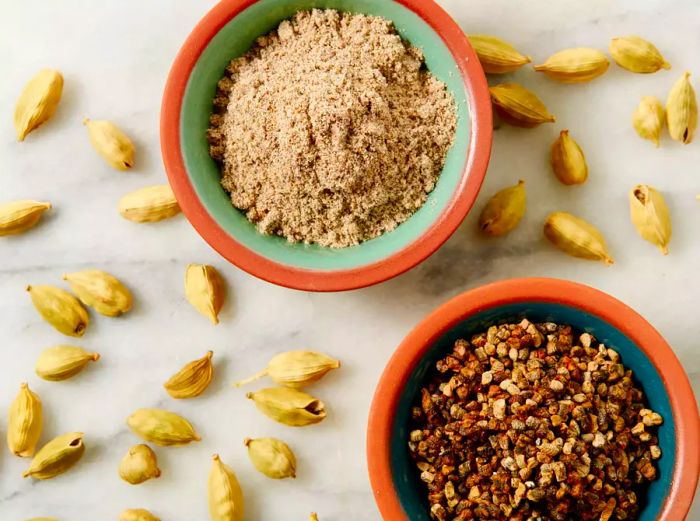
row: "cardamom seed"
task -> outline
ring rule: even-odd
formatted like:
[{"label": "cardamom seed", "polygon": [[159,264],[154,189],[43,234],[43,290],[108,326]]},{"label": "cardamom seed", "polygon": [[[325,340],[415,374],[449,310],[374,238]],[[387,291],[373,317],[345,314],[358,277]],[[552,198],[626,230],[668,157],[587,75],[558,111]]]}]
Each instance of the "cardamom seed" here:
[{"label": "cardamom seed", "polygon": [[510,44],[496,37],[485,35],[470,35],[468,38],[485,72],[499,74],[515,71],[523,65],[531,62],[531,58],[520,53]]},{"label": "cardamom seed", "polygon": [[83,438],[84,434],[80,432],[72,432],[56,437],[41,448],[34,457],[28,470],[24,472],[23,477],[32,477],[39,480],[51,479],[65,472],[75,465],[80,459],[84,453],[85,449]]},{"label": "cardamom seed", "polygon": [[33,286],[29,285],[26,289],[29,293],[35,307],[42,317],[58,331],[68,336],[77,337],[82,337],[89,323],[89,317],[86,310],[76,298],[65,290],[56,287],[45,285]]},{"label": "cardamom seed", "polygon": [[169,185],[157,185],[140,189],[125,196],[120,200],[118,208],[119,212],[124,218],[133,222],[141,223],[146,222],[157,222],[175,216],[180,212],[180,208],[172,190]]},{"label": "cardamom seed", "polygon": [[547,239],[556,247],[565,253],[574,257],[591,260],[599,260],[610,266],[614,262],[608,252],[606,243],[601,233],[594,227],[585,221],[566,212],[553,212],[547,219],[544,226],[544,233]]},{"label": "cardamom seed", "polygon": [[164,385],[165,389],[171,397],[178,399],[192,398],[201,395],[209,385],[212,379],[213,373],[213,365],[212,363],[213,351],[208,351],[206,355],[185,365],[181,370],[170,378]]},{"label": "cardamom seed", "polygon": [[521,180],[514,186],[505,188],[496,193],[488,202],[481,213],[479,220],[479,228],[487,235],[495,237],[504,235],[510,232],[518,225],[525,213],[526,209],[526,199],[525,182]]},{"label": "cardamom seed", "polygon": [[147,510],[143,509],[127,509],[120,514],[119,521],[160,521],[160,519],[155,516]]},{"label": "cardamom seed", "polygon": [[96,353],[91,353],[79,347],[67,345],[59,345],[45,350],[42,352],[37,361],[35,369],[37,375],[45,380],[52,381],[62,381],[70,378],[78,374],[86,367],[89,362],[94,362],[100,359],[100,355]]},{"label": "cardamom seed", "polygon": [[85,118],[82,123],[87,127],[90,141],[93,147],[98,153],[109,165],[118,170],[128,170],[133,166],[135,150],[134,145],[127,135],[123,132],[112,122],[103,120],[92,120]]},{"label": "cardamom seed", "polygon": [[29,200],[20,200],[0,205],[0,237],[18,234],[25,232],[34,227],[40,220],[45,211],[52,207],[51,203]]},{"label": "cardamom seed", "polygon": [[18,457],[29,457],[33,456],[42,431],[43,421],[42,404],[38,395],[30,390],[27,383],[22,383],[18,394],[10,406],[8,415],[7,440],[10,451]]},{"label": "cardamom seed", "polygon": [[120,463],[119,468],[119,476],[125,481],[133,485],[140,484],[150,479],[157,478],[161,476],[161,471],[158,466],[157,457],[153,450],[149,446],[142,444],[131,447]]},{"label": "cardamom seed", "polygon": [[692,142],[697,125],[698,112],[696,95],[693,87],[689,80],[690,72],[686,71],[673,87],[669,93],[666,105],[666,116],[669,133],[672,139],[687,144]]},{"label": "cardamom seed", "polygon": [[596,49],[588,48],[574,48],[562,50],[550,56],[543,64],[534,67],[535,70],[543,73],[552,79],[564,83],[580,83],[590,81],[600,76],[606,72],[609,66],[609,62],[603,53]]},{"label": "cardamom seed", "polygon": [[661,69],[670,69],[671,67],[665,60],[657,48],[651,43],[637,36],[615,37],[610,42],[609,50],[616,63],[621,67],[632,72],[639,73],[654,73]]},{"label": "cardamom seed", "polygon": [[218,315],[224,303],[226,294],[224,282],[218,271],[212,266],[196,264],[191,264],[187,266],[185,277],[185,291],[188,302],[201,314],[210,319],[213,324],[219,324]]},{"label": "cardamom seed", "polygon": [[555,117],[551,115],[541,100],[531,91],[516,83],[504,83],[489,88],[491,97],[495,110],[502,120],[512,125],[527,128],[533,128],[543,123],[555,121]]},{"label": "cardamom seed", "polygon": [[641,237],[645,240],[657,246],[664,255],[668,255],[668,247],[672,234],[672,227],[669,209],[661,193],[648,185],[637,185],[631,191],[629,196],[630,204],[631,219]]},{"label": "cardamom seed", "polygon": [[292,388],[282,387],[278,388],[268,388],[246,394],[247,398],[253,400],[257,408],[264,414],[273,420],[289,426],[302,427],[321,422],[326,416],[325,406],[323,402],[303,392]]},{"label": "cardamom seed", "polygon": [[99,270],[87,270],[63,275],[63,279],[67,281],[73,291],[82,303],[93,308],[99,313],[105,316],[115,317],[127,312],[131,309],[133,300],[132,294],[117,278],[106,272]]},{"label": "cardamom seed", "polygon": [[319,380],[329,372],[340,367],[340,362],[322,353],[298,350],[280,353],[272,358],[264,370],[242,381],[235,383],[234,387],[240,387],[265,376],[269,376],[275,382],[286,387],[299,388],[309,385]]},{"label": "cardamom seed", "polygon": [[186,419],[172,412],[154,408],[148,409],[145,408],[136,410],[127,420],[127,424],[133,432],[145,440],[161,446],[173,446],[184,445],[194,441],[200,441],[201,439],[192,426]]},{"label": "cardamom seed", "polygon": [[665,123],[665,112],[662,103],[655,96],[643,96],[639,105],[633,115],[633,126],[639,136],[654,143],[656,147],[660,147],[660,138],[661,132]]},{"label": "cardamom seed", "polygon": [[551,163],[554,174],[564,185],[577,185],[582,184],[587,180],[588,174],[588,169],[584,153],[576,141],[569,136],[569,131],[565,129],[561,131],[559,138],[553,144],[551,148]]},{"label": "cardamom seed", "polygon": [[61,98],[64,82],[63,77],[59,71],[48,69],[43,69],[38,72],[25,86],[16,104],[14,115],[14,124],[18,141],[24,141],[27,135],[51,118],[55,112]]},{"label": "cardamom seed", "polygon": [[242,491],[240,485],[236,476],[232,469],[221,461],[219,455],[215,454],[213,457],[213,462],[208,481],[208,500],[210,515],[212,521],[242,521],[244,514],[244,500]]},{"label": "cardamom seed", "polygon": [[294,454],[287,444],[275,438],[266,438],[254,439],[246,438],[243,443],[248,449],[248,453],[252,463],[258,471],[272,479],[296,478],[296,458]]}]

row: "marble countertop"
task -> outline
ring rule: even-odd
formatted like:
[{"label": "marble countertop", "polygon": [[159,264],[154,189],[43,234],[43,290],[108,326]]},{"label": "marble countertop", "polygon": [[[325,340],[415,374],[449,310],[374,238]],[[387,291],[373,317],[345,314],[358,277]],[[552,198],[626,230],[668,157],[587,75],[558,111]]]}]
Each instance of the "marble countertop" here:
[{"label": "marble countertop", "polygon": [[[531,205],[522,225],[507,239],[487,241],[476,235],[474,213],[439,252],[411,272],[376,287],[342,294],[315,294],[292,291],[264,283],[227,264],[201,240],[183,217],[147,227],[121,220],[114,207],[121,194],[165,179],[160,157],[158,127],[161,94],[172,59],[189,31],[214,1],[188,0],[60,1],[6,2],[0,22],[0,115],[0,200],[32,198],[52,201],[56,208],[40,227],[25,235],[0,241],[0,411],[6,411],[21,381],[28,381],[45,402],[44,440],[73,429],[86,432],[87,453],[79,466],[54,481],[34,482],[20,478],[28,463],[0,450],[0,520],[19,521],[41,515],[68,521],[116,520],[124,507],[147,507],[166,521],[207,520],[206,483],[212,453],[217,452],[236,469],[245,489],[249,521],[306,520],[309,510],[319,511],[321,521],[370,521],[379,519],[368,482],[364,453],[365,426],[373,388],[394,348],[417,320],[455,294],[490,281],[519,276],[552,276],[576,280],[607,291],[641,312],[672,344],[698,392],[700,388],[700,352],[697,344],[700,241],[700,173],[700,142],[684,147],[665,139],[659,150],[634,135],[629,118],[641,95],[664,96],[685,68],[700,74],[700,4],[692,0],[526,2],[441,0],[466,31],[502,35],[537,61],[562,48],[584,45],[605,49],[612,35],[641,34],[657,44],[674,69],[649,76],[632,75],[613,65],[605,77],[586,85],[557,85],[527,69],[514,78],[537,91],[559,119],[556,124],[525,131],[504,126],[495,132],[492,162],[477,209],[492,192],[521,178],[527,181]],[[104,268],[126,281],[135,290],[136,308],[125,319],[96,318],[79,344],[101,353],[103,359],[74,380],[54,384],[37,379],[32,367],[42,348],[68,341],[40,320],[24,291],[25,284],[60,283],[60,274],[90,267]],[[313,389],[330,407],[328,420],[310,430],[283,429],[262,416],[228,383],[258,370],[273,353],[293,348],[315,348],[342,358],[343,368]],[[136,488],[125,484],[117,475],[118,461],[137,439],[128,431],[124,420],[136,407],[166,407],[190,418],[204,439],[188,447],[158,450],[163,476]],[[563,208],[586,217],[603,229],[617,262],[612,268],[569,258],[550,248],[541,235],[541,224],[547,212]],[[23,144],[16,144],[10,120],[16,97],[25,81],[44,65],[61,69],[66,79],[64,98],[55,118]],[[626,193],[636,183],[650,183],[665,192],[675,220],[675,233],[668,258],[637,237],[628,217]],[[218,266],[228,282],[231,297],[216,328],[192,310],[183,296],[184,267],[192,261]],[[113,119],[136,140],[138,166],[130,173],[113,172],[91,149],[80,121],[85,117]],[[278,436],[290,442],[299,457],[299,479],[273,483],[252,470],[241,442],[244,437]],[[548,147],[561,128],[569,128],[589,156],[590,181],[581,188],[563,188],[553,177],[547,163]],[[166,395],[161,384],[185,362],[203,355],[209,348],[215,351],[216,377],[210,390],[200,399],[175,402]],[[0,414],[0,434],[4,438],[8,420]],[[700,521],[700,504],[688,518]]]}]

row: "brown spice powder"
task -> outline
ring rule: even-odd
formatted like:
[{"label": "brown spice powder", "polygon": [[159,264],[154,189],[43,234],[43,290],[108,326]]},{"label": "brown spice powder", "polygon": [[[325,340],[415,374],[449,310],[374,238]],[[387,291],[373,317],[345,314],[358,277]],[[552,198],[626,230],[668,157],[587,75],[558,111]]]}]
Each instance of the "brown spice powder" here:
[{"label": "brown spice powder", "polygon": [[401,40],[390,21],[377,17],[326,10],[301,11],[268,35],[260,38],[248,53],[232,61],[219,85],[209,134],[212,156],[222,163],[222,186],[230,192],[233,205],[245,212],[263,233],[283,235],[291,242],[316,243],[334,248],[358,244],[395,228],[423,205],[436,184],[455,133],[456,115],[454,100],[444,85],[424,69],[422,51]]}]

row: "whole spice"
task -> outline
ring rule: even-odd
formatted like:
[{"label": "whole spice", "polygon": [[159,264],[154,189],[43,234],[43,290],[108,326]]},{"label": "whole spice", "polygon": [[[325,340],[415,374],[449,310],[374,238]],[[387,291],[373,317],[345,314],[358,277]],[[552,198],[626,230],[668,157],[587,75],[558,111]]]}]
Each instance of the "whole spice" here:
[{"label": "whole spice", "polygon": [[544,234],[549,241],[560,250],[572,256],[585,259],[603,261],[606,265],[610,265],[614,262],[608,252],[606,243],[601,233],[594,227],[584,220],[565,212],[554,212],[548,216],[544,226]]},{"label": "whole spice", "polygon": [[671,67],[665,60],[657,48],[651,43],[637,36],[628,36],[624,37],[617,37],[612,39],[609,48],[611,54],[614,60],[619,66],[636,73],[654,73],[661,69],[670,69]]},{"label": "whole spice", "polygon": [[657,246],[664,255],[668,255],[668,247],[672,234],[672,226],[669,210],[661,193],[647,185],[637,185],[631,190],[629,198],[630,204],[631,219],[641,237],[645,240]]},{"label": "whole spice", "polygon": [[514,186],[505,188],[496,193],[488,202],[481,213],[479,220],[479,227],[484,234],[491,236],[501,236],[506,234],[513,230],[518,225],[525,213],[526,209],[526,199],[525,182],[521,180]]},{"label": "whole spice", "polygon": [[35,226],[40,220],[45,211],[52,207],[51,203],[29,200],[21,200],[0,204],[0,237],[24,233]]},{"label": "whole spice", "polygon": [[169,185],[157,185],[140,189],[125,196],[119,201],[118,209],[120,214],[126,219],[136,223],[151,222],[157,222],[175,216],[180,212],[180,208],[172,190]]},{"label": "whole spice", "polygon": [[268,438],[252,439],[248,438],[244,440],[244,444],[248,449],[248,453],[252,463],[258,471],[272,479],[296,478],[296,458],[294,454],[287,444],[275,438]]},{"label": "whole spice", "polygon": [[62,381],[70,378],[81,372],[89,363],[99,360],[100,356],[98,353],[92,353],[76,346],[64,345],[60,345],[44,350],[41,354],[38,359],[35,366],[36,374],[45,380],[52,381]]},{"label": "whole spice", "polygon": [[127,420],[127,424],[133,432],[145,440],[161,446],[173,446],[184,445],[194,441],[200,441],[201,439],[192,426],[186,419],[174,413],[164,410],[150,408],[152,409],[139,409],[132,414]]},{"label": "whole spice", "polygon": [[157,457],[153,450],[148,445],[140,444],[130,448],[128,452],[121,461],[119,468],[119,476],[125,481],[133,485],[140,484],[150,479],[157,478],[161,476],[161,471],[158,466]]},{"label": "whole spice", "polygon": [[219,455],[215,454],[213,457],[213,462],[208,481],[208,500],[210,516],[212,521],[242,521],[244,514],[244,500],[242,491],[237,478],[233,470],[221,461]]},{"label": "whole spice", "polygon": [[119,521],[160,521],[160,519],[155,516],[147,510],[143,509],[127,509],[120,514]]},{"label": "whole spice", "polygon": [[318,352],[297,350],[281,353],[273,357],[264,370],[242,381],[235,383],[234,386],[239,387],[268,375],[272,380],[281,385],[292,388],[302,388],[319,380],[329,372],[340,367],[340,361]]},{"label": "whole spice", "polygon": [[59,71],[48,69],[42,69],[26,84],[16,104],[14,115],[14,124],[18,142],[23,141],[26,136],[53,116],[60,101],[64,82],[63,77]]},{"label": "whole spice", "polygon": [[111,317],[115,317],[127,312],[131,309],[133,301],[132,293],[116,278],[107,272],[99,270],[86,270],[80,272],[65,274],[62,278],[67,281],[73,291],[84,305],[92,307],[100,314]]},{"label": "whole spice", "polygon": [[690,74],[687,70],[673,87],[669,93],[666,105],[666,116],[669,133],[672,139],[687,144],[692,142],[697,125],[698,111],[696,95],[693,87],[689,80]]},{"label": "whole spice", "polygon": [[82,337],[89,323],[89,317],[86,310],[76,298],[65,290],[52,286],[43,285],[35,286],[28,285],[26,289],[29,293],[35,307],[42,317],[57,330],[66,335],[74,337]]},{"label": "whole spice", "polygon": [[321,422],[326,416],[325,406],[323,402],[305,393],[292,388],[282,387],[278,388],[269,388],[247,393],[246,397],[254,401],[257,408],[264,414],[275,421],[289,426],[302,427]]},{"label": "whole spice", "polygon": [[219,320],[218,315],[225,301],[226,291],[225,285],[222,278],[217,270],[213,266],[194,264],[189,264],[186,270],[185,279],[185,291],[188,302],[201,314],[210,319],[213,324],[218,324]]},{"label": "whole spice", "polygon": [[585,183],[588,177],[588,169],[584,153],[576,141],[569,136],[569,131],[565,129],[561,131],[559,138],[552,144],[550,157],[552,169],[559,181],[566,185],[577,185]]},{"label": "whole spice", "polygon": [[639,136],[654,143],[657,148],[660,144],[660,138],[661,132],[665,123],[665,113],[663,105],[659,99],[653,96],[643,96],[633,115],[633,126]]},{"label": "whole spice", "polygon": [[206,355],[200,359],[191,362],[187,364],[177,373],[170,378],[164,385],[164,387],[170,396],[177,399],[182,399],[196,397],[203,393],[209,385],[212,379],[213,373],[213,365],[212,363],[213,351],[208,351]]},{"label": "whole spice", "polygon": [[23,477],[30,477],[40,480],[50,479],[64,473],[76,464],[84,454],[85,448],[83,441],[84,434],[80,432],[72,432],[57,437],[50,441],[39,450],[34,457],[28,470],[23,473]]},{"label": "whole spice", "polygon": [[30,457],[34,455],[42,430],[43,423],[42,404],[38,395],[29,389],[27,383],[22,383],[18,394],[10,406],[8,415],[7,438],[9,450],[18,457]]},{"label": "whole spice", "polygon": [[531,58],[520,53],[510,44],[496,37],[485,35],[469,35],[469,40],[485,72],[500,74],[514,71],[526,64],[531,62]]},{"label": "whole spice", "polygon": [[309,521],[319,521],[317,514],[314,512],[313,511],[310,515],[310,517]]},{"label": "whole spice", "polygon": [[603,53],[596,49],[588,48],[574,48],[560,51],[552,55],[543,64],[533,67],[536,71],[545,73],[550,78],[563,83],[578,83],[590,81],[605,73],[609,66],[609,62]]},{"label": "whole spice", "polygon": [[93,147],[103,158],[109,165],[118,170],[128,170],[133,166],[135,149],[131,140],[113,123],[109,121],[99,120],[92,120],[85,118],[82,123],[87,127],[90,140]]},{"label": "whole spice", "polygon": [[512,125],[527,128],[535,127],[543,123],[555,121],[555,117],[551,115],[543,103],[533,92],[518,84],[514,83],[504,83],[489,88],[491,97],[495,110],[502,120]]}]

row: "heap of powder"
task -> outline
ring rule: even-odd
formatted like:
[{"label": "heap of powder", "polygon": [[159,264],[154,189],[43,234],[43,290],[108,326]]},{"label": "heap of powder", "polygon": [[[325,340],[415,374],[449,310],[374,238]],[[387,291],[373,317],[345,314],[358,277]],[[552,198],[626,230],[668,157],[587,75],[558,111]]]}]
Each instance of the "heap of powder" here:
[{"label": "heap of powder", "polygon": [[422,52],[401,39],[390,21],[377,17],[326,10],[301,11],[268,35],[260,38],[248,53],[232,61],[219,85],[208,137],[212,156],[222,164],[222,183],[234,203],[263,233],[280,235],[292,242],[314,243],[332,247],[347,247],[378,236],[397,227],[423,205],[436,183],[455,134],[456,114],[454,100],[445,85],[425,70]]}]

